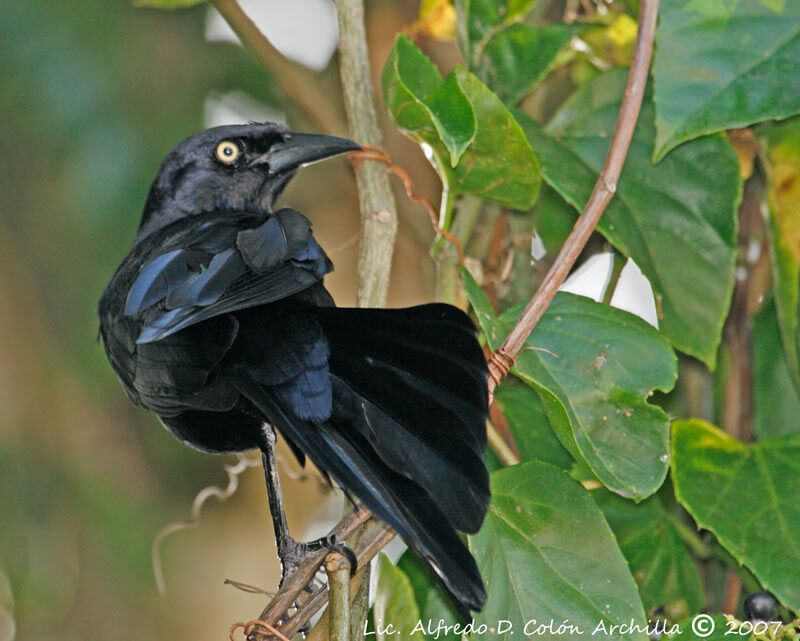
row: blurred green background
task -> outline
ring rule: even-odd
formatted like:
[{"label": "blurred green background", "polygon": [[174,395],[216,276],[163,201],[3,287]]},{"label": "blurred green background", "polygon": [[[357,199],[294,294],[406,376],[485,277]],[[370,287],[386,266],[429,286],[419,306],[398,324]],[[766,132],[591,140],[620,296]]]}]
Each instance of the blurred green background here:
[{"label": "blurred green background", "polygon": [[[96,340],[96,300],[133,239],[146,193],[162,158],[178,141],[204,127],[204,103],[210,94],[238,90],[287,114],[290,126],[314,130],[313,123],[282,97],[278,86],[237,44],[205,42],[206,5],[176,12],[136,9],[124,1],[53,2],[42,0],[9,0],[0,4],[1,54],[5,69],[0,79],[3,149],[0,230],[0,640],[57,638],[65,640],[224,638],[232,622],[252,619],[266,600],[222,584],[226,577],[272,590],[278,570],[260,471],[255,467],[242,474],[240,491],[227,503],[207,503],[199,528],[173,534],[161,547],[168,594],[157,595],[151,563],[151,543],[163,525],[188,518],[194,495],[207,484],[226,485],[225,459],[194,452],[175,441],[150,414],[129,405]],[[283,199],[312,218],[319,241],[331,251],[337,269],[328,282],[340,304],[353,304],[358,218],[352,172],[344,159],[304,170]],[[403,202],[390,304],[410,304],[430,300],[432,265],[426,255],[431,233],[423,211]],[[415,17],[416,3],[371,2],[368,17],[374,70],[379,71],[396,32]],[[300,535],[309,521],[335,518],[337,508],[315,482],[286,479],[291,524]],[[412,169],[421,191],[435,198],[437,183],[415,145],[393,133],[386,144],[401,164]],[[333,87],[338,73],[335,57],[323,74]],[[341,97],[332,92],[330,109],[341,119]]]}]

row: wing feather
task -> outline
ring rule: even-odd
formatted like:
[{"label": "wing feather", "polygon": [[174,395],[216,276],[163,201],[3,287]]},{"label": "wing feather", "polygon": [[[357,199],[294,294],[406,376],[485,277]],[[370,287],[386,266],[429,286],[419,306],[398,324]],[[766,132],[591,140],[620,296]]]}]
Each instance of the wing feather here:
[{"label": "wing feather", "polygon": [[310,287],[321,280],[332,268],[330,261],[311,235],[311,224],[301,213],[284,208],[265,220],[252,220],[249,227],[232,226],[232,219],[219,218],[200,225],[192,238],[192,231],[188,230],[175,240],[183,248],[175,249],[168,247],[145,264],[136,276],[125,305],[125,315],[142,318],[142,329],[136,341],[140,345],[161,340],[187,327],[220,315],[280,300]]}]

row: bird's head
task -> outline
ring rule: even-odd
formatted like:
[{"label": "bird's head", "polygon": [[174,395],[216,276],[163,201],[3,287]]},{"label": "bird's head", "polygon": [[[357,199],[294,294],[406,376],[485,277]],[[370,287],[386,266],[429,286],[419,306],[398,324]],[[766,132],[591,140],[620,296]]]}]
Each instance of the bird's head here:
[{"label": "bird's head", "polygon": [[275,200],[299,167],[340,154],[361,149],[360,145],[346,139],[329,136],[291,132],[281,125],[269,122],[215,127],[201,132],[183,141],[167,155],[150,190],[137,238],[148,235],[181,217],[217,211],[246,211],[256,213],[269,213]]}]

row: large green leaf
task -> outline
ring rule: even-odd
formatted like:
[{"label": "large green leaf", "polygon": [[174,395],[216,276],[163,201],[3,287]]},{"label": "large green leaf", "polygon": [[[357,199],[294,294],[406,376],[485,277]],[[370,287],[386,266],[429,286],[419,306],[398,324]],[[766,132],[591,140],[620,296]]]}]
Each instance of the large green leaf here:
[{"label": "large green leaf", "polygon": [[[707,137],[679,147],[655,167],[649,159],[654,135],[653,110],[648,92],[615,196],[597,227],[624,255],[633,259],[649,280],[654,290],[661,328],[674,346],[713,367],[734,281],[736,246],[736,210],[742,192],[737,157],[723,136]],[[555,115],[544,130],[528,117],[517,115],[542,164],[542,176],[577,210],[583,209],[604,162],[626,81],[626,71],[619,69],[604,74],[577,91]]]},{"label": "large green leaf", "polygon": [[697,568],[669,515],[663,507],[658,497],[651,497],[638,505],[603,490],[597,490],[591,493],[604,514],[633,573],[645,608],[648,612],[662,605],[670,613],[680,612],[681,617],[702,611],[705,606],[705,597],[702,581]]},{"label": "large green leaf", "polygon": [[521,127],[495,94],[472,74],[457,67],[454,71],[461,87],[473,106],[477,122],[477,131],[474,142],[454,171],[455,184],[451,185],[459,193],[471,193],[511,208],[526,210],[533,206],[538,196],[541,180],[538,161]]},{"label": "large green leaf", "polygon": [[[641,499],[655,492],[664,480],[668,466],[668,418],[661,409],[646,402],[653,389],[668,391],[675,383],[678,369],[674,352],[656,330],[636,316],[583,297],[562,292],[558,294],[528,339],[512,372],[537,389],[552,426],[564,446],[576,460],[583,461],[606,487],[625,497]],[[496,319],[485,295],[464,269],[462,275],[467,293],[491,347],[496,349],[514,325],[522,308],[513,308]]]},{"label": "large green leaf", "polygon": [[[407,37],[399,35],[383,71],[383,89],[388,110],[396,125],[409,137],[428,146],[431,152],[429,157],[441,178],[447,195],[474,194],[511,208],[529,209],[537,199],[541,179],[537,160],[520,126],[499,99],[477,77],[457,66],[444,81],[434,65]],[[440,222],[445,229],[449,228],[450,220],[445,218]]]},{"label": "large green leaf", "polygon": [[470,70],[508,104],[515,104],[539,82],[552,67],[558,55],[583,26],[577,25],[561,25],[531,26],[520,21],[536,2],[509,2],[502,0],[462,0],[456,2],[458,18],[457,22],[458,44]]},{"label": "large green leaf", "polygon": [[567,469],[574,462],[569,453],[560,443],[551,426],[544,407],[537,393],[530,386],[519,384],[515,385],[505,384],[496,389],[495,399],[501,408],[513,435],[522,461],[531,460],[540,460]]},{"label": "large green leaf", "polygon": [[[383,88],[387,106],[398,128],[418,142],[426,143],[438,150],[437,162],[444,165],[455,166],[476,134],[475,116],[469,101],[452,74],[445,83],[434,64],[410,39],[401,34],[397,38],[383,71]],[[442,153],[442,146],[447,152],[449,158]]]},{"label": "large green leaf", "polygon": [[768,226],[770,242],[772,271],[775,283],[775,298],[781,334],[788,364],[796,385],[800,386],[800,328],[797,323],[800,310],[800,119],[793,119],[767,128],[765,137],[767,145],[766,164],[769,181],[769,213]]},{"label": "large green leaf", "polygon": [[692,515],[699,526],[712,531],[723,546],[740,562],[747,566],[767,590],[773,593],[785,606],[795,610],[800,609],[800,494],[800,432],[745,446],[715,427],[700,420],[674,422],[672,430],[672,476],[677,498]]},{"label": "large green leaf", "polygon": [[[535,620],[533,626],[551,623],[555,629],[565,621],[581,630],[557,634],[546,634],[540,638],[564,639],[609,638],[600,633],[593,635],[599,624],[609,630],[611,625],[635,622],[644,627],[645,616],[635,583],[615,539],[602,514],[585,490],[562,470],[543,462],[533,461],[496,471],[491,476],[492,499],[486,519],[480,532],[468,538],[470,546],[489,590],[485,608],[476,617],[476,625],[484,624],[497,630],[499,622],[507,621],[513,627],[491,638],[508,641],[524,637],[526,623]],[[645,640],[645,634],[620,634],[610,638]],[[491,637],[487,635],[472,635],[475,640]]]},{"label": "large green leaf", "polygon": [[415,629],[420,619],[419,610],[410,581],[402,570],[394,566],[385,554],[381,554],[378,559],[377,566],[377,586],[373,604],[373,615],[377,641],[424,641],[424,637],[421,632]]},{"label": "large green leaf", "polygon": [[753,348],[753,430],[760,439],[775,437],[800,430],[800,396],[794,383],[781,340],[774,302],[770,300],[764,303],[758,313],[754,318],[752,334]]},{"label": "large green leaf", "polygon": [[458,614],[449,598],[435,581],[430,571],[416,553],[409,549],[401,555],[396,567],[403,571],[410,581],[420,613],[420,620],[425,629],[424,636],[433,636],[444,641],[461,641],[462,635],[456,633],[454,628],[447,630],[445,626],[466,625],[464,619]]},{"label": "large green leaf", "polygon": [[668,151],[682,142],[707,134],[775,118],[785,118],[800,111],[800,4],[795,0],[662,0],[659,24],[656,34],[656,51],[653,72],[655,81],[656,135],[653,157],[658,161]]}]

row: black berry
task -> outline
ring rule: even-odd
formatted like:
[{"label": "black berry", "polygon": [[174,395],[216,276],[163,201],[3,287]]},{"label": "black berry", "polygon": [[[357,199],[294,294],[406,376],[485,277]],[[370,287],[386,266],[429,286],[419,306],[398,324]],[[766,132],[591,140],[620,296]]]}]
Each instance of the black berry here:
[{"label": "black berry", "polygon": [[760,620],[767,621],[773,620],[776,614],[777,604],[774,598],[769,593],[763,592],[755,592],[746,597],[743,605],[745,614],[748,619],[752,621]]}]

